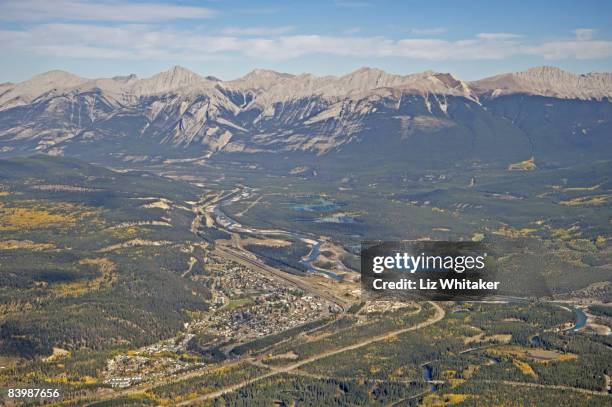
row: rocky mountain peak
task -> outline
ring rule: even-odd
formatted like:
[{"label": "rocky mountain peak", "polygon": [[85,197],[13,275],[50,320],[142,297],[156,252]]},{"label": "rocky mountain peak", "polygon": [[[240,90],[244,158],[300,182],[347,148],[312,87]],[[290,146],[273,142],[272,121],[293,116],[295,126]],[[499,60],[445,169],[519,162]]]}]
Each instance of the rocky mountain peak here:
[{"label": "rocky mountain peak", "polygon": [[533,68],[520,72],[503,74],[476,81],[470,84],[480,93],[488,93],[495,97],[510,94],[519,93],[568,99],[578,99],[582,100],[612,98],[612,75],[608,73],[592,73],[577,75],[552,66],[542,66]]},{"label": "rocky mountain peak", "polygon": [[201,145],[210,153],[221,151],[245,152],[302,150],[325,154],[357,139],[373,128],[398,129],[404,139],[413,134],[444,131],[474,114],[495,115],[487,110],[492,98],[516,93],[549,97],[605,100],[600,105],[602,114],[594,119],[592,127],[580,129],[580,135],[604,133],[597,129],[609,108],[605,98],[612,96],[612,74],[594,74],[576,75],[553,67],[539,67],[522,72],[505,74],[469,83],[449,73],[428,71],[409,75],[391,74],[376,68],[362,68],[343,76],[294,75],[259,69],[233,81],[224,81],[199,75],[183,67],[176,66],[148,78],[140,79],[133,75],[94,79],[86,79],[61,71],[51,71],[21,83],[0,85],[0,140],[18,141],[22,147],[55,153],[76,145],[85,145],[92,140],[102,143],[115,137],[137,137],[168,145]]},{"label": "rocky mountain peak", "polygon": [[123,75],[115,76],[112,78],[112,80],[125,83],[132,82],[138,80],[138,78],[136,74],[131,74],[127,75]]},{"label": "rocky mountain peak", "polygon": [[531,68],[525,71],[511,74],[526,81],[537,82],[541,83],[545,82],[553,85],[560,82],[569,80],[571,81],[575,80],[577,76],[562,69],[550,66],[542,66]]},{"label": "rocky mountain peak", "polygon": [[294,78],[294,75],[274,71],[265,69],[255,69],[248,73],[243,77],[228,83],[241,88],[256,89],[268,89],[276,84],[280,81],[286,80]]},{"label": "rocky mountain peak", "polygon": [[28,80],[20,83],[15,86],[23,95],[38,95],[53,90],[62,90],[72,88],[88,81],[87,79],[78,76],[62,70],[53,70],[35,76]]},{"label": "rocky mountain peak", "polygon": [[397,85],[401,84],[403,81],[403,77],[398,75],[390,74],[382,70],[375,68],[363,67],[339,78],[339,82],[351,90],[366,90]]},{"label": "rocky mountain peak", "polygon": [[35,76],[28,80],[14,85],[9,85],[5,91],[0,96],[0,107],[4,108],[13,106],[17,106],[29,103],[42,94],[46,93],[53,90],[60,91],[74,87],[86,82],[86,79],[62,70],[53,70]]},{"label": "rocky mountain peak", "polygon": [[173,66],[172,68],[142,80],[139,87],[141,91],[146,91],[143,93],[149,93],[153,94],[176,90],[185,87],[196,85],[206,80],[194,72],[180,66]]},{"label": "rocky mountain peak", "polygon": [[462,85],[462,81],[459,80],[449,73],[435,73],[431,72],[431,77],[435,78],[445,85],[451,88],[455,88]]},{"label": "rocky mountain peak", "polygon": [[52,70],[47,72],[37,75],[26,81],[21,84],[34,84],[38,85],[47,84],[51,84],[57,87],[68,86],[84,82],[88,80],[63,70]]},{"label": "rocky mountain peak", "polygon": [[344,76],[349,77],[361,77],[365,76],[370,77],[378,77],[390,75],[392,74],[389,74],[383,70],[377,68],[365,67],[366,66],[359,68],[352,72]]},{"label": "rocky mountain peak", "polygon": [[544,66],[539,66],[531,68],[523,72],[533,75],[559,75],[568,74],[568,72],[561,69],[560,68],[548,65],[542,65]]}]

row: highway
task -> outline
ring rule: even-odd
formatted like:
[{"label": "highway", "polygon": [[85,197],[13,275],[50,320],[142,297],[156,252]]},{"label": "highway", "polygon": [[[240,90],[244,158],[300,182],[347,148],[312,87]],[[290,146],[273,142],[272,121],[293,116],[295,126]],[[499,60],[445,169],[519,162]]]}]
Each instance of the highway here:
[{"label": "highway", "polygon": [[207,400],[213,399],[234,391],[253,383],[278,374],[289,373],[305,365],[327,357],[342,353],[348,351],[358,349],[371,344],[389,339],[391,337],[412,331],[418,330],[427,327],[440,321],[445,317],[445,311],[440,305],[434,302],[428,302],[436,309],[435,314],[425,321],[409,327],[386,332],[380,335],[365,339],[359,342],[339,348],[316,354],[297,362],[284,366],[269,367],[271,370],[265,373],[231,385],[222,388],[216,391],[176,404],[179,405],[192,405]]}]

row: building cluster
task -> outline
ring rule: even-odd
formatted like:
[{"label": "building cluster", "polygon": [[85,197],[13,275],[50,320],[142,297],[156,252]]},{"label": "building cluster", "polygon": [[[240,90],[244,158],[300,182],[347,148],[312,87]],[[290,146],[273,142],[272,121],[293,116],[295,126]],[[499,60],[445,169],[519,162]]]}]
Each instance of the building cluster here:
[{"label": "building cluster", "polygon": [[196,359],[180,357],[186,354],[186,346],[187,342],[181,343],[180,346],[174,345],[169,345],[168,342],[174,342],[170,340],[157,343],[137,351],[119,355],[109,360],[105,372],[105,378],[104,383],[113,387],[121,388],[133,386],[142,382],[194,369],[203,368],[206,364]]},{"label": "building cluster", "polygon": [[142,380],[142,376],[136,375],[137,376],[123,377],[112,377],[105,380],[103,383],[109,385],[114,388],[125,388],[140,383]]},{"label": "building cluster", "polygon": [[319,298],[309,295],[279,279],[235,263],[218,263],[210,262],[207,269],[213,290],[213,309],[208,318],[191,324],[193,328],[207,331],[223,341],[241,341],[277,333],[322,317],[330,310],[330,304]]},{"label": "building cluster", "polygon": [[181,372],[202,369],[206,364],[196,355],[190,353],[189,344],[196,335],[200,334],[211,338],[208,345],[212,347],[222,344],[240,343],[284,331],[320,318],[338,307],[323,300],[308,294],[284,281],[236,263],[220,259],[208,258],[206,265],[206,273],[195,278],[210,287],[212,295],[209,312],[185,325],[183,331],[173,338],[155,343],[137,350],[116,356],[107,362],[104,383],[113,387],[122,388]]}]

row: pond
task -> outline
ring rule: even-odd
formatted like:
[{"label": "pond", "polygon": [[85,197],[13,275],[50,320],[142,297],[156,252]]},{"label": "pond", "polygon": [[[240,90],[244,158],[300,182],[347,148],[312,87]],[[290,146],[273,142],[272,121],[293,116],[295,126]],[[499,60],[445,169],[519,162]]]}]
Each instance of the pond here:
[{"label": "pond", "polygon": [[[431,382],[433,379],[433,367],[429,364],[425,364],[423,365],[422,366],[422,371],[423,379],[427,382]],[[436,383],[430,383],[430,390],[433,391],[437,391],[438,387]]]},{"label": "pond", "polygon": [[334,210],[340,207],[340,205],[328,199],[320,197],[313,202],[308,203],[296,204],[292,207],[294,211],[303,212],[325,212]]}]

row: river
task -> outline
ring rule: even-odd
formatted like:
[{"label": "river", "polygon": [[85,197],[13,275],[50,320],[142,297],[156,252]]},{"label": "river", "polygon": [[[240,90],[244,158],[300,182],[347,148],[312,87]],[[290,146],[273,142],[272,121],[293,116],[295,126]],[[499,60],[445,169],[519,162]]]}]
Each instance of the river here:
[{"label": "river", "polygon": [[228,231],[232,231],[237,232],[263,236],[283,236],[298,239],[310,246],[310,252],[300,260],[309,272],[322,274],[330,278],[338,280],[342,280],[342,276],[327,270],[321,269],[313,265],[319,256],[320,252],[321,242],[316,240],[309,236],[291,231],[286,231],[278,229],[265,230],[261,230],[254,228],[246,227],[223,211],[222,207],[229,203],[234,203],[251,195],[248,190],[234,196],[231,195],[217,203],[212,209],[217,224]]},{"label": "river", "polygon": [[573,328],[570,329],[574,332],[575,332],[579,330],[585,326],[587,321],[587,317],[586,314],[579,308],[575,307],[574,306],[573,311],[575,315],[575,323]]}]

